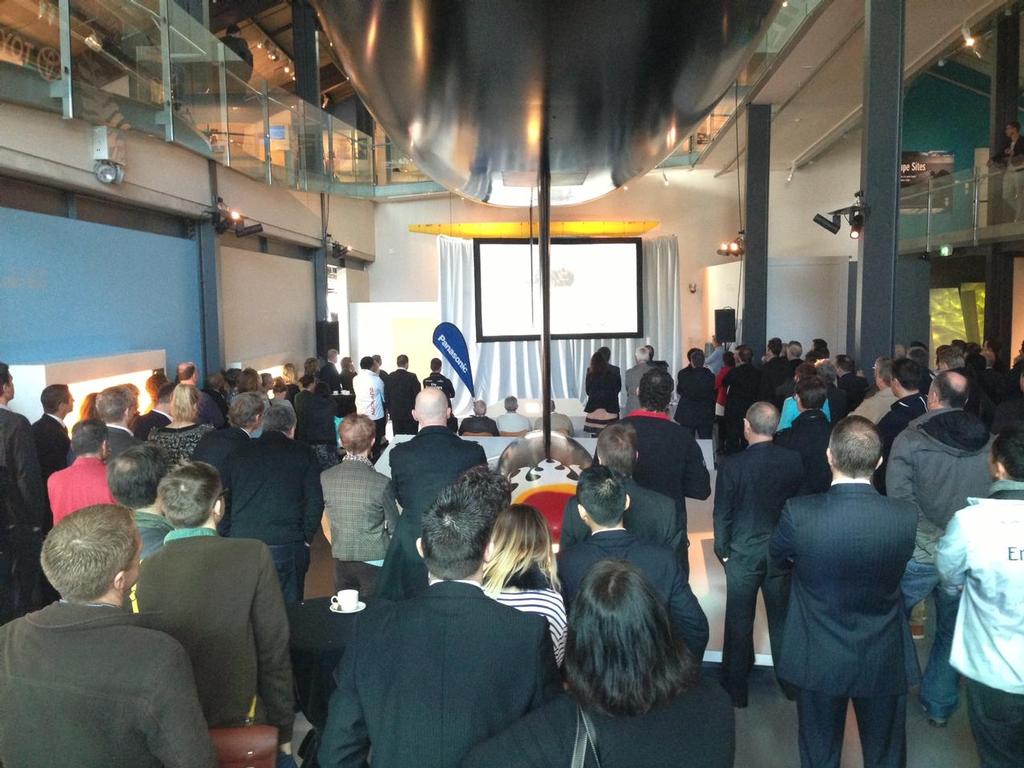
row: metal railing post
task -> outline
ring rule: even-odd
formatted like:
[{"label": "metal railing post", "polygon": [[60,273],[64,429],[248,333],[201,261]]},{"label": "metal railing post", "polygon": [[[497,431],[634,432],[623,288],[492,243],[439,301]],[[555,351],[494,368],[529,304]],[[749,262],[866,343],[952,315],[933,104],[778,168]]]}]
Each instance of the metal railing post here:
[{"label": "metal railing post", "polygon": [[163,106],[165,121],[165,141],[174,142],[173,97],[172,93],[170,45],[168,0],[160,0],[159,7],[159,25],[161,52],[161,73],[163,96]]},{"label": "metal railing post", "polygon": [[70,0],[59,0],[58,8],[59,12],[60,73],[60,78],[50,84],[50,96],[62,100],[62,119],[74,119],[72,72],[71,27]]},{"label": "metal railing post", "polygon": [[932,213],[933,177],[929,177],[927,181],[926,212],[926,252],[931,253],[931,237]]},{"label": "metal railing post", "polygon": [[227,167],[231,167],[231,155],[228,98],[225,52],[223,43],[216,42],[219,87],[221,124],[224,132],[224,149],[223,162]]},{"label": "metal railing post", "polygon": [[269,103],[269,90],[267,81],[264,79],[261,92],[263,124],[263,134],[265,158],[265,169],[266,183],[272,186],[273,176],[272,171],[271,148],[270,126]]},{"label": "metal railing post", "polygon": [[333,131],[333,115],[326,113],[327,120],[326,124],[327,136],[327,161],[325,164],[325,176],[328,180],[328,190],[332,189],[335,181],[334,175],[335,161],[335,153]]},{"label": "metal railing post", "polygon": [[980,216],[980,189],[981,181],[979,173],[979,168],[975,167],[973,170],[974,186],[973,195],[973,206],[972,235],[973,245],[978,245],[978,232]]}]

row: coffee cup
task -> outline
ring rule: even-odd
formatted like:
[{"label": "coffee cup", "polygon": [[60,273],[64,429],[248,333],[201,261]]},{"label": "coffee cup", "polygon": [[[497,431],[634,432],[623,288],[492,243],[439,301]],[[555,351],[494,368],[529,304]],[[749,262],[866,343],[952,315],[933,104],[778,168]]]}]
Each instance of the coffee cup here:
[{"label": "coffee cup", "polygon": [[337,594],[331,597],[331,606],[337,610],[344,612],[351,612],[357,609],[359,601],[359,590],[351,589],[337,591]]}]

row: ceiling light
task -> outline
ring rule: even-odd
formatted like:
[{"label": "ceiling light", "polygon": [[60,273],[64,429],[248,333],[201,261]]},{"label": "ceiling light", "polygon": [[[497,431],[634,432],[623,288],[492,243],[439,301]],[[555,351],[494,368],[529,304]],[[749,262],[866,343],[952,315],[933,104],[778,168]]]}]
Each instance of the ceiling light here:
[{"label": "ceiling light", "polygon": [[735,258],[742,258],[745,254],[745,244],[744,231],[740,230],[735,238],[731,241],[721,243],[716,251],[717,255],[722,256],[731,256]]},{"label": "ceiling light", "polygon": [[624,184],[622,188],[624,191],[628,191],[629,189],[628,184]]},{"label": "ceiling light", "polygon": [[849,220],[850,226],[850,238],[855,240],[860,239],[863,230],[864,222],[864,215],[862,211],[857,210],[850,214]]},{"label": "ceiling light", "polygon": [[976,43],[976,38],[972,34],[968,26],[966,24],[962,26],[961,31],[964,43],[968,47],[974,47]]},{"label": "ceiling light", "polygon": [[291,69],[289,65],[285,65],[282,70],[286,73],[284,74],[289,74],[291,73]]},{"label": "ceiling light", "polygon": [[91,32],[83,41],[85,45],[95,52],[99,52],[103,50],[103,44],[96,32]]},{"label": "ceiling light", "polygon": [[239,221],[243,218],[239,211],[233,209],[229,211],[229,216],[232,221]]}]

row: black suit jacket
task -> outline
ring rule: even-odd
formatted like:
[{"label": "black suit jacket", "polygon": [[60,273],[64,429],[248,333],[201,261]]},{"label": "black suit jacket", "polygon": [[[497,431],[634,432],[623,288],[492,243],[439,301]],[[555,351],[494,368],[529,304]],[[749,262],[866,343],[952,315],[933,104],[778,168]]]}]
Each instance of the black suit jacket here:
[{"label": "black suit jacket", "polygon": [[414,407],[417,394],[421,391],[420,382],[416,375],[406,370],[399,368],[389,374],[384,382],[386,406],[396,429],[401,434],[415,434],[418,430],[418,425],[411,413]]},{"label": "black suit jacket", "polygon": [[682,532],[685,539],[687,527],[685,503],[685,497],[703,500],[711,496],[710,475],[704,463],[703,455],[692,432],[670,420],[645,416],[631,416],[621,420],[631,424],[636,429],[638,437],[637,447],[638,457],[632,477],[638,484],[672,498],[675,502]]},{"label": "black suit jacket", "polygon": [[43,527],[47,514],[47,503],[31,426],[24,416],[5,408],[0,408],[0,524],[4,527],[18,525],[32,528]]},{"label": "black suit jacket", "polygon": [[674,418],[677,423],[695,430],[712,428],[714,421],[716,399],[715,384],[715,376],[707,367],[695,368],[688,366],[678,372],[676,389],[679,399]]},{"label": "black suit jacket", "polygon": [[792,368],[789,360],[783,357],[774,357],[761,366],[761,377],[759,399],[768,402],[774,403],[777,407],[781,407],[783,401],[777,398],[777,389],[792,378]]},{"label": "black suit jacket", "polygon": [[749,446],[742,452],[725,457],[718,466],[714,508],[714,550],[719,558],[737,557],[760,561],[767,558],[768,543],[787,500],[797,494],[803,481],[803,466],[800,453],[768,443],[758,443]]},{"label": "black suit jacket", "polygon": [[800,453],[803,462],[804,478],[799,492],[804,495],[826,492],[831,485],[832,475],[826,455],[832,425],[821,410],[813,409],[801,413],[794,421],[790,428],[778,433],[775,438],[776,445],[794,450]]},{"label": "black suit jacket", "polygon": [[903,694],[916,680],[916,666],[912,642],[903,609],[900,582],[913,551],[917,517],[916,507],[910,502],[883,497],[867,484],[835,485],[825,494],[795,498],[788,502],[769,546],[775,568],[793,569],[791,592],[779,661],[775,667],[779,677],[800,688],[835,696],[865,697]]},{"label": "black suit jacket", "polygon": [[310,542],[320,526],[324,507],[320,477],[320,467],[310,447],[279,432],[269,431],[229,455],[222,480],[227,491],[227,530],[232,537],[258,539],[269,545]]},{"label": "black suit jacket", "polygon": [[70,450],[70,439],[66,427],[52,416],[45,414],[32,425],[32,432],[44,485],[48,479],[54,472],[64,469],[69,465],[67,461]]},{"label": "black suit jacket", "polygon": [[456,768],[472,747],[499,732],[555,696],[561,689],[546,620],[541,616],[519,612],[488,598],[478,586],[459,582],[440,582],[429,587],[423,595],[401,603],[375,606],[358,618],[353,635],[336,675],[338,685],[331,700],[318,758],[322,768],[361,768],[368,765],[368,751],[372,747],[374,768]]},{"label": "black suit jacket", "polygon": [[241,447],[249,445],[251,438],[245,431],[240,428],[232,426],[221,430],[215,430],[207,433],[201,438],[192,455],[191,460],[204,462],[216,467],[222,479],[225,477],[228,458]]},{"label": "black suit jacket", "polygon": [[108,446],[109,452],[108,461],[119,455],[130,447],[141,445],[143,441],[138,440],[135,436],[128,431],[108,424]]},{"label": "black suit jacket", "polygon": [[133,433],[138,440],[144,441],[148,439],[150,432],[154,429],[168,425],[171,420],[163,414],[152,409],[150,412],[138,416],[133,424]]},{"label": "black suit jacket", "polygon": [[738,365],[729,372],[723,381],[723,385],[727,391],[727,397],[725,407],[725,417],[732,419],[742,419],[751,405],[759,399],[762,378],[760,370],[751,364]]},{"label": "black suit jacket", "polygon": [[[652,544],[665,545],[677,550],[681,547],[683,535],[673,500],[667,496],[642,487],[631,478],[626,478],[624,483],[630,502],[623,518],[624,527],[640,541]],[[561,549],[565,549],[590,537],[591,531],[579,516],[577,497],[573,496],[568,500],[564,509],[559,545]]]},{"label": "black suit jacket", "polygon": [[427,570],[415,547],[415,540],[420,537],[422,514],[433,504],[441,490],[451,484],[464,472],[473,467],[486,464],[486,455],[479,444],[460,438],[445,427],[433,426],[421,429],[415,438],[393,446],[389,455],[391,475],[397,501],[403,509],[388,549],[378,583],[378,596],[396,600],[410,597],[423,591],[427,585]]},{"label": "black suit jacket", "polygon": [[613,530],[600,532],[569,548],[560,550],[558,562],[558,572],[566,605],[570,607],[582,581],[592,566],[603,560],[627,560],[643,573],[665,605],[674,628],[698,661],[702,659],[709,637],[708,621],[688,584],[684,581],[676,553],[666,546],[643,543],[627,530]]},{"label": "black suit jacket", "polygon": [[332,393],[340,391],[342,388],[341,374],[333,363],[327,362],[320,370],[318,374],[318,379],[327,384]]},{"label": "black suit jacket", "polygon": [[847,409],[848,413],[852,413],[862,403],[869,388],[868,382],[862,377],[852,372],[844,374],[837,379],[837,386],[847,394]]}]

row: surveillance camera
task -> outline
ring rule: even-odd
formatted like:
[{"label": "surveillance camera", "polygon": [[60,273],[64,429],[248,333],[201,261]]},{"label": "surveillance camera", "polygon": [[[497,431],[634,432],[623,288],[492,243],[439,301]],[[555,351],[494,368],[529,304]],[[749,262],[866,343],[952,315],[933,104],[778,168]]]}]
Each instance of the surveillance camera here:
[{"label": "surveillance camera", "polygon": [[98,181],[104,184],[118,184],[124,181],[124,170],[123,166],[110,160],[97,160],[94,164],[94,173]]}]

